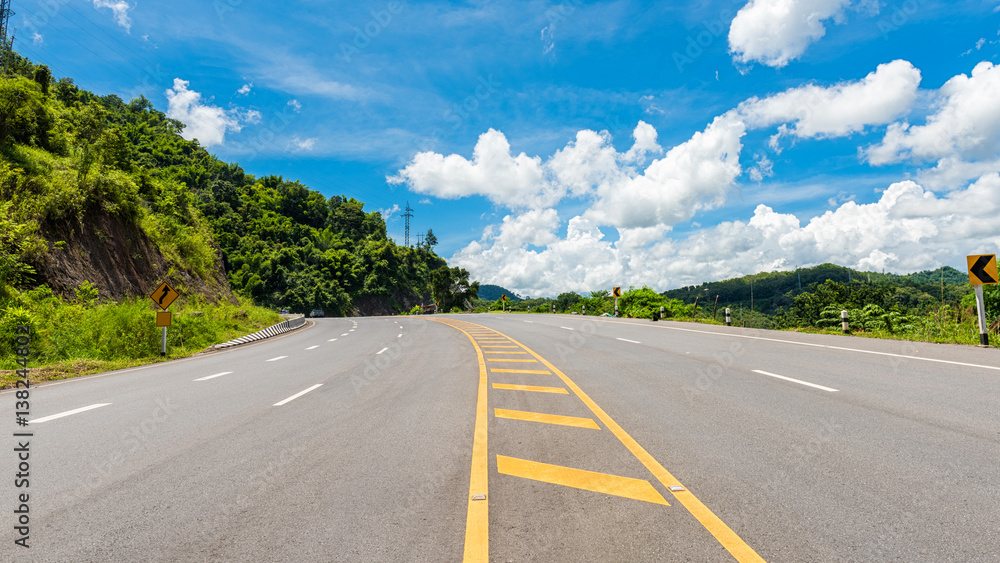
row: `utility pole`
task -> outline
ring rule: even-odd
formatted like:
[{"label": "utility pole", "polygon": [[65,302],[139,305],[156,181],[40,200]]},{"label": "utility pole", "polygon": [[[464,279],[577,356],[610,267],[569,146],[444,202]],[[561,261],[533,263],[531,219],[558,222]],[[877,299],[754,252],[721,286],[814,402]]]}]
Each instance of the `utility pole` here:
[{"label": "utility pole", "polygon": [[410,230],[410,220],[413,216],[413,209],[409,205],[407,200],[404,216],[405,220],[405,246],[408,247],[410,246],[409,240]]},{"label": "utility pole", "polygon": [[8,60],[13,47],[13,36],[8,43],[8,29],[9,19],[14,13],[10,8],[10,0],[0,0],[0,39],[3,43],[3,71],[6,76],[8,64]]}]

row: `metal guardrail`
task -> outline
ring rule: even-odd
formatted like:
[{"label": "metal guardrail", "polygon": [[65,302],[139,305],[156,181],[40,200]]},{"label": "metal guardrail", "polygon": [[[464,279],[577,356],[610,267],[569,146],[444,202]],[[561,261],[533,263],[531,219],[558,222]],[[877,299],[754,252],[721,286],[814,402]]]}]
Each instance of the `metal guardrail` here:
[{"label": "metal guardrail", "polygon": [[304,315],[296,318],[290,319],[262,330],[224,343],[213,345],[211,349],[222,349],[247,343],[261,340],[282,334],[298,328],[304,325],[306,321]]}]

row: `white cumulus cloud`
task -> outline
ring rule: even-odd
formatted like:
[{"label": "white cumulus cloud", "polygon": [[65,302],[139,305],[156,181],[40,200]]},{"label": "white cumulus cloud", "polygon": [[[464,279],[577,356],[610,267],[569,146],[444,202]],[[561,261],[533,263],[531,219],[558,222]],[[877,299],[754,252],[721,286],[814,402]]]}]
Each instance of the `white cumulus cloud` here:
[{"label": "white cumulus cloud", "polygon": [[751,128],[758,128],[780,124],[792,124],[781,131],[801,138],[836,137],[862,131],[865,126],[887,124],[911,108],[916,98],[922,74],[908,61],[896,60],[882,65],[861,80],[838,83],[828,87],[805,85],[763,99],[751,98],[740,104],[736,110]]},{"label": "white cumulus cloud", "polygon": [[841,18],[845,8],[851,0],[752,0],[738,11],[731,25],[728,38],[731,52],[737,62],[748,63],[756,61],[774,67],[782,67],[803,54],[809,45],[823,37],[826,31],[825,25],[828,20]]},{"label": "white cumulus cloud", "polygon": [[315,148],[316,142],[319,140],[316,138],[310,138],[302,139],[298,137],[293,137],[292,141],[293,149],[297,152],[306,152],[311,151]]},{"label": "white cumulus cloud", "polygon": [[934,185],[951,186],[990,171],[1000,170],[997,166],[1000,153],[1000,67],[984,60],[975,67],[970,75],[960,74],[950,79],[938,90],[935,110],[922,125],[912,125],[905,121],[891,124],[881,142],[864,150],[864,155],[871,164],[880,165],[903,161],[925,162],[937,160],[937,166],[921,177]]},{"label": "white cumulus cloud", "polygon": [[[541,250],[529,250],[525,241],[519,246],[494,235],[495,229],[487,228],[482,239],[472,243],[452,256],[451,262],[469,270],[480,282],[500,284],[522,294],[554,296],[565,291],[587,292],[616,286],[647,286],[661,290],[772,270],[785,270],[831,262],[859,269],[903,273],[939,267],[943,263],[957,263],[968,253],[985,252],[1000,245],[1000,225],[995,220],[1000,214],[1000,174],[985,175],[967,187],[940,196],[909,180],[891,184],[876,202],[861,205],[852,200],[803,224],[793,214],[778,213],[765,204],[758,205],[750,219],[724,222],[681,239],[670,239],[666,228],[619,229],[619,242],[608,242],[600,229],[585,217],[570,218],[565,236],[549,242]],[[499,231],[521,224],[521,217],[507,217]]]},{"label": "white cumulus cloud", "polygon": [[172,88],[165,91],[168,102],[167,116],[177,120],[186,125],[181,135],[188,140],[196,139],[205,147],[222,144],[225,140],[225,135],[227,131],[239,132],[242,127],[236,112],[231,112],[219,107],[203,103],[200,93],[189,89],[189,82],[175,77]]},{"label": "white cumulus cloud", "polygon": [[457,154],[446,156],[431,152],[418,153],[406,167],[386,180],[395,184],[406,183],[415,192],[447,199],[453,199],[474,195],[484,196],[497,203],[513,208],[525,206],[542,207],[551,206],[561,199],[562,193],[545,180],[541,159],[537,157],[532,158],[523,153],[513,157],[510,145],[503,133],[491,129],[479,137],[471,161]]},{"label": "white cumulus cloud", "polygon": [[93,0],[93,4],[95,9],[107,8],[111,10],[113,14],[116,23],[127,31],[130,31],[131,25],[131,20],[129,14],[129,10],[133,7],[123,0]]}]

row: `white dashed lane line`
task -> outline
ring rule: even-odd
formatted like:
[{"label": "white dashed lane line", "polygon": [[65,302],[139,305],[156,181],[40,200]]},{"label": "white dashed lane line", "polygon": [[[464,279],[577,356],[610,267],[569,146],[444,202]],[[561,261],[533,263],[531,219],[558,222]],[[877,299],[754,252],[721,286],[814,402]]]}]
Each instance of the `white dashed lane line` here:
[{"label": "white dashed lane line", "polygon": [[266,360],[267,362],[271,362],[280,360],[289,357],[287,356],[280,356]]},{"label": "white dashed lane line", "polygon": [[341,337],[349,335],[349,333],[344,333],[340,335]]},{"label": "white dashed lane line", "polygon": [[641,342],[627,339],[623,338],[617,338],[617,340],[623,341],[636,344],[641,344]]},{"label": "white dashed lane line", "polygon": [[103,403],[101,404],[96,404],[87,406],[40,418],[30,421],[31,424],[37,424],[80,413],[112,404],[110,403]]},{"label": "white dashed lane line", "polygon": [[337,340],[337,338],[332,338],[334,339],[329,339],[328,342],[333,342]]},{"label": "white dashed lane line", "polygon": [[760,370],[751,370],[755,373],[792,382],[830,392],[838,392],[838,390],[836,389],[808,382]]},{"label": "white dashed lane line", "polygon": [[302,396],[322,386],[322,384],[317,384],[279,402],[274,404],[273,406],[282,406],[293,400]]},{"label": "white dashed lane line", "polygon": [[559,328],[572,331],[576,329],[574,329],[570,327],[567,327],[563,326]]},{"label": "white dashed lane line", "polygon": [[315,349],[319,347],[319,345],[314,345],[309,347],[308,347],[304,350],[311,350]]},{"label": "white dashed lane line", "polygon": [[224,372],[222,372],[193,380],[194,381],[204,381],[212,379],[233,373],[234,372],[228,371]]},{"label": "white dashed lane line", "polygon": [[385,352],[390,348],[386,347],[377,352],[377,355],[381,354]]}]

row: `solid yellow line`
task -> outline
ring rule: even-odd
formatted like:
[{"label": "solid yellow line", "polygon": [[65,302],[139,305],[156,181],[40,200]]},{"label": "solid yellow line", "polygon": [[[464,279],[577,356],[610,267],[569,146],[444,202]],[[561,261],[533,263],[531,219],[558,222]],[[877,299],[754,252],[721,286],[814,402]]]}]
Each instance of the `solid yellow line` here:
[{"label": "solid yellow line", "polygon": [[522,362],[537,363],[537,360],[527,359],[517,359],[495,358],[490,358],[486,361],[495,362]]},{"label": "solid yellow line", "polygon": [[591,410],[598,418],[669,491],[671,486],[682,486],[684,491],[670,491],[674,496],[719,542],[739,562],[763,562],[764,560],[729,527],[685,487],[651,455],[643,448],[569,378],[552,364],[527,347],[520,345],[524,349],[554,372]]},{"label": "solid yellow line", "polygon": [[517,420],[536,422],[559,425],[595,429],[600,430],[600,427],[592,419],[549,414],[528,412],[495,408],[494,413],[496,417]]},{"label": "solid yellow line", "polygon": [[601,493],[668,506],[670,505],[649,481],[589,471],[496,455],[498,473]]},{"label": "solid yellow line", "polygon": [[541,374],[550,374],[550,372],[545,370],[532,370],[518,369],[496,368],[491,368],[490,371],[494,373],[518,373]]},{"label": "solid yellow line", "polygon": [[493,383],[492,386],[495,389],[526,391],[549,393],[568,394],[567,390],[563,388],[553,387],[535,386],[523,385],[509,384]]},{"label": "solid yellow line", "polygon": [[[468,498],[466,530],[463,561],[467,563],[489,563],[488,474],[487,424],[488,420],[487,395],[488,391],[486,363],[482,351],[469,334],[459,327],[452,325],[470,338],[476,350],[479,366],[479,378],[475,426]],[[483,495],[485,500],[473,500],[475,495]]]}]

